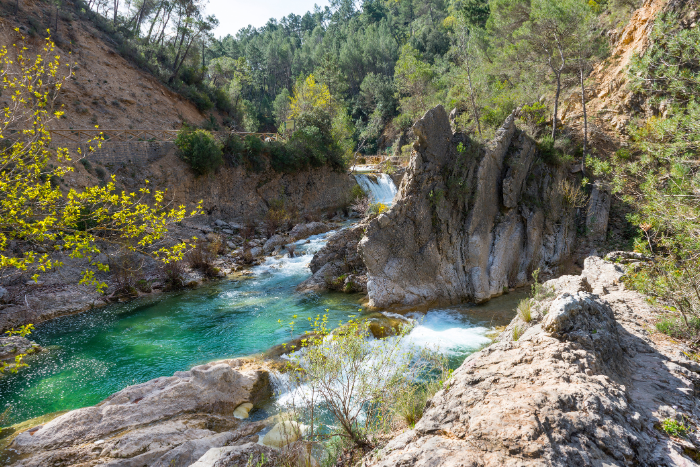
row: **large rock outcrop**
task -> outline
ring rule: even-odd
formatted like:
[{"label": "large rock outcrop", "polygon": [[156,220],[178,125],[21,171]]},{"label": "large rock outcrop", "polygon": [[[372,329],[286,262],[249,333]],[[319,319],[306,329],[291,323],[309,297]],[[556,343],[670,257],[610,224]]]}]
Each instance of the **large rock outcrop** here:
[{"label": "large rock outcrop", "polygon": [[468,358],[429,403],[429,408],[413,429],[398,436],[364,464],[368,467],[421,466],[465,467],[528,466],[692,466],[700,459],[700,438],[692,429],[682,438],[672,438],[661,429],[662,421],[671,419],[686,425],[696,423],[700,414],[696,399],[700,388],[700,364],[690,360],[675,346],[648,333],[656,315],[642,295],[625,289],[619,280],[624,273],[619,265],[591,257],[586,260],[583,276],[564,276],[546,283],[542,296],[534,305],[530,323],[517,316],[497,342]]},{"label": "large rock outcrop", "polygon": [[[465,135],[452,133],[447,114],[441,105],[427,112],[412,128],[417,140],[414,153],[392,208],[371,222],[358,248],[367,268],[370,305],[382,307],[394,304],[409,305],[432,301],[458,302],[465,300],[483,301],[500,294],[506,288],[527,284],[534,269],[555,273],[560,265],[569,258],[576,237],[575,208],[565,195],[567,168],[546,165],[539,156],[535,142],[515,125],[515,114],[509,117],[491,142],[482,147]],[[579,186],[574,180],[570,186]]]},{"label": "large rock outcrop", "polygon": [[190,466],[211,449],[259,441],[257,434],[266,426],[262,422],[247,423],[234,416],[235,409],[245,403],[258,404],[272,396],[269,374],[264,367],[244,360],[227,360],[198,366],[170,377],[163,377],[125,388],[95,406],[74,410],[16,436],[8,448],[15,466],[82,465],[139,466]]}]

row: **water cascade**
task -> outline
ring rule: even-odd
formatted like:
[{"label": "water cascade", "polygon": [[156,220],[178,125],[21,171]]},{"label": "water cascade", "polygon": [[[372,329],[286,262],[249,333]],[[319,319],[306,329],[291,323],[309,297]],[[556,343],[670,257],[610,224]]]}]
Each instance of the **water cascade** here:
[{"label": "water cascade", "polygon": [[398,190],[392,179],[389,175],[382,173],[377,174],[361,174],[355,175],[355,179],[365,193],[371,197],[373,203],[381,203],[391,205]]}]

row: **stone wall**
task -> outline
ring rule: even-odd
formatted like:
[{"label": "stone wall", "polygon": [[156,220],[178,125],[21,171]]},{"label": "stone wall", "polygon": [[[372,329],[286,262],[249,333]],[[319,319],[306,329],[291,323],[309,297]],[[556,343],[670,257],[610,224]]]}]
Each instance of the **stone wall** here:
[{"label": "stone wall", "polygon": [[83,154],[87,154],[86,159],[92,163],[98,163],[107,167],[131,165],[144,166],[163,157],[176,147],[174,142],[158,141],[151,142],[147,141],[105,141],[100,148],[90,152],[87,144],[68,143],[70,144],[56,143],[56,147],[65,147],[69,149],[72,154],[77,154],[79,148]]}]

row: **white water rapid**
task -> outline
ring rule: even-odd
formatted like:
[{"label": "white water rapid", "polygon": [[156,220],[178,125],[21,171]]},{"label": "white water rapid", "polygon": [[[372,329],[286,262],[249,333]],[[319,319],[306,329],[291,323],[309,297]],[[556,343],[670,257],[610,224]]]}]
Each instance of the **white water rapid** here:
[{"label": "white water rapid", "polygon": [[355,179],[365,193],[371,197],[373,203],[382,203],[387,205],[391,205],[398,191],[396,186],[390,176],[383,173],[377,174],[361,174],[355,175]]}]

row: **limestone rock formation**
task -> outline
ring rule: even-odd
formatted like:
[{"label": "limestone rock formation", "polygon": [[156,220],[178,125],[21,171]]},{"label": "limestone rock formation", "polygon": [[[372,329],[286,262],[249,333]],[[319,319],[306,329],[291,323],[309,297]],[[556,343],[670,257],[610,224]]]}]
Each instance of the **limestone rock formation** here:
[{"label": "limestone rock formation", "polygon": [[95,406],[74,410],[20,434],[14,439],[9,448],[19,459],[14,465],[23,466],[70,465],[94,461],[116,466],[188,466],[195,462],[211,448],[233,445],[238,442],[258,442],[257,433],[266,426],[262,423],[251,423],[236,419],[233,411],[243,403],[259,404],[272,395],[268,371],[259,365],[241,360],[227,360],[198,366],[170,377],[163,377],[125,388]]},{"label": "limestone rock formation", "polygon": [[568,174],[566,168],[547,165],[539,157],[535,142],[514,124],[515,114],[509,117],[491,142],[482,147],[465,135],[452,133],[447,114],[441,105],[427,112],[412,128],[418,139],[414,146],[415,151],[392,208],[371,222],[358,248],[367,268],[370,305],[382,307],[394,304],[409,305],[431,301],[459,302],[465,300],[483,301],[500,294],[506,288],[527,284],[532,271],[538,268],[553,274],[570,255],[576,237],[575,208],[566,201],[562,187]]},{"label": "limestone rock formation", "polygon": [[688,359],[672,345],[651,339],[647,330],[656,315],[642,295],[625,289],[620,279],[624,272],[621,266],[592,257],[586,260],[583,276],[565,276],[545,283],[529,324],[516,317],[497,342],[468,358],[429,403],[429,408],[414,429],[399,435],[374,457],[367,459],[367,467],[414,466],[558,466],[697,465],[700,437],[694,432],[682,439],[670,437],[659,428],[663,419],[697,420],[700,415],[696,402],[700,380],[700,365]]},{"label": "limestone rock formation", "polygon": [[359,223],[354,226],[342,229],[332,235],[324,247],[315,254],[309,266],[313,274],[312,276],[297,286],[297,291],[304,292],[328,290],[328,289],[349,292],[366,292],[366,271],[362,259],[358,253],[358,244],[364,233],[367,224]]}]

